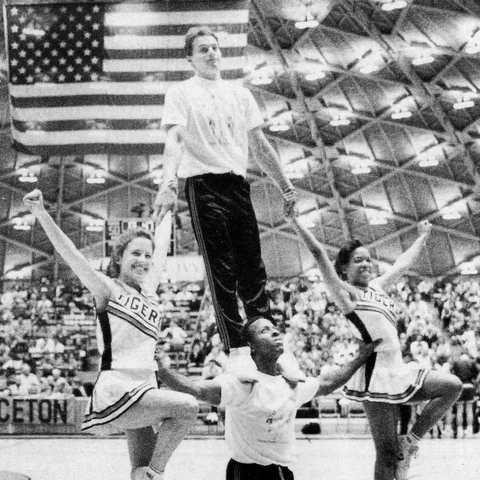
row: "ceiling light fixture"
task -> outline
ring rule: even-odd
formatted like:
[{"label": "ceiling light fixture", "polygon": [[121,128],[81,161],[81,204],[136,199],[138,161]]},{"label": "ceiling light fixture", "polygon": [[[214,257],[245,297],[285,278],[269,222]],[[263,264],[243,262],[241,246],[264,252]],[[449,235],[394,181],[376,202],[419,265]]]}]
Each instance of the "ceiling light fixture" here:
[{"label": "ceiling light fixture", "polygon": [[21,169],[18,171],[19,175],[18,180],[22,183],[34,183],[38,182],[38,177],[31,171],[30,170],[25,168],[26,169]]},{"label": "ceiling light fixture", "polygon": [[350,124],[351,122],[349,119],[344,116],[337,115],[330,121],[330,125],[335,126],[345,126]]},{"label": "ceiling light fixture", "polygon": [[31,230],[31,226],[26,220],[19,218],[15,218],[14,221],[13,229],[17,230],[21,230],[26,231]]},{"label": "ceiling light fixture", "polygon": [[383,225],[384,225],[388,223],[387,213],[385,212],[377,212],[373,214],[372,214],[369,220],[370,225],[374,226]]},{"label": "ceiling light fixture", "polygon": [[253,85],[268,85],[272,83],[273,81],[273,79],[269,77],[265,76],[258,76],[251,79],[250,82]]},{"label": "ceiling light fixture", "polygon": [[371,64],[367,64],[360,68],[360,73],[365,74],[369,74],[377,71],[381,68],[377,65]]},{"label": "ceiling light fixture", "polygon": [[290,129],[290,125],[287,123],[282,123],[273,124],[269,126],[269,130],[273,132],[287,131]]},{"label": "ceiling light fixture", "polygon": [[453,107],[455,110],[459,110],[473,107],[475,104],[473,100],[469,100],[464,98],[462,100],[455,103],[454,103]]},{"label": "ceiling light fixture", "polygon": [[104,228],[104,221],[99,219],[95,219],[90,221],[88,225],[85,227],[86,231],[93,232],[102,232]]},{"label": "ceiling light fixture", "polygon": [[353,167],[352,166],[351,172],[354,176],[355,175],[367,174],[371,172],[371,169],[369,165],[367,164],[361,163],[357,165]]},{"label": "ceiling light fixture", "polygon": [[312,72],[305,75],[305,80],[308,81],[315,81],[326,77],[326,73],[320,70],[318,71]]},{"label": "ceiling light fixture", "polygon": [[451,208],[448,208],[444,210],[442,214],[442,218],[445,220],[457,220],[461,218],[461,213]]},{"label": "ceiling light fixture", "polygon": [[434,57],[430,54],[423,54],[413,59],[412,62],[413,65],[418,66],[422,65],[429,64],[435,61],[435,57]]},{"label": "ceiling light fixture", "polygon": [[91,184],[103,184],[107,181],[106,180],[104,176],[105,172],[101,169],[99,169],[94,172],[86,179],[86,183]]},{"label": "ceiling light fixture", "polygon": [[302,20],[295,22],[295,28],[302,30],[303,29],[312,28],[316,28],[319,24],[319,23],[309,12],[306,16],[305,20]]},{"label": "ceiling light fixture", "polygon": [[431,158],[425,158],[420,160],[419,162],[419,166],[423,168],[426,168],[436,166],[440,163],[439,162],[436,158],[429,157]]},{"label": "ceiling light fixture", "polygon": [[381,9],[385,11],[392,11],[398,9],[402,9],[406,7],[407,5],[407,1],[405,0],[394,0],[388,3],[383,3]]},{"label": "ceiling light fixture", "polygon": [[408,111],[404,109],[402,109],[393,113],[392,112],[391,118],[395,120],[400,119],[410,118],[412,116],[412,112]]},{"label": "ceiling light fixture", "polygon": [[474,275],[478,274],[478,270],[477,269],[473,263],[466,263],[462,265],[460,272],[463,275]]}]

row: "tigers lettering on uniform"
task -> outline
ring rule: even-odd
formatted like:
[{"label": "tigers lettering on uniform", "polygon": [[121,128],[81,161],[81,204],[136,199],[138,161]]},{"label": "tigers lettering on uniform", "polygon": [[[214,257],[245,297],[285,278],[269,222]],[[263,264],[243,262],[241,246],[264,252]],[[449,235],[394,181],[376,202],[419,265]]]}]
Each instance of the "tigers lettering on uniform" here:
[{"label": "tigers lettering on uniform", "polygon": [[393,311],[395,314],[397,309],[395,302],[389,297],[384,294],[379,292],[372,289],[366,291],[362,291],[362,300],[376,302],[381,304],[387,308]]},{"label": "tigers lettering on uniform", "polygon": [[138,313],[142,316],[144,320],[153,324],[157,324],[159,319],[159,313],[157,308],[147,303],[141,298],[137,296],[133,296],[120,294],[116,299],[116,301],[133,312]]}]

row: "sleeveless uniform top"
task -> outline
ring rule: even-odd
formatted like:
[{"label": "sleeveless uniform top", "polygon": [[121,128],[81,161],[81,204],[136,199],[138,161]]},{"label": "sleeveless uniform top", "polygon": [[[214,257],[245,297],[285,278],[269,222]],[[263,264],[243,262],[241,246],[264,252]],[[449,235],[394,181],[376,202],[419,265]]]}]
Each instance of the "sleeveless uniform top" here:
[{"label": "sleeveless uniform top", "polygon": [[115,288],[105,311],[97,314],[98,321],[97,334],[97,343],[102,356],[101,370],[146,369],[156,371],[154,356],[160,328],[160,316],[159,305],[152,297],[148,297],[115,278]]},{"label": "sleeveless uniform top", "polygon": [[395,303],[385,292],[378,288],[370,286],[365,290],[361,290],[354,311],[346,315],[347,318],[354,327],[354,334],[365,342],[371,342],[382,337],[382,342],[375,350],[364,365],[357,371],[344,388],[345,395],[350,399],[364,401],[374,401],[392,403],[406,403],[420,389],[423,384],[427,371],[414,362],[405,365],[402,357],[400,344],[397,331],[397,311]]},{"label": "sleeveless uniform top", "polygon": [[98,322],[97,333],[98,348],[102,355],[100,372],[87,407],[82,429],[97,433],[115,433],[122,429],[129,428],[120,417],[139,401],[150,390],[158,388],[155,375],[157,368],[154,358],[161,320],[158,304],[153,298],[145,295],[115,278],[113,282],[112,294],[105,311],[97,313]]}]

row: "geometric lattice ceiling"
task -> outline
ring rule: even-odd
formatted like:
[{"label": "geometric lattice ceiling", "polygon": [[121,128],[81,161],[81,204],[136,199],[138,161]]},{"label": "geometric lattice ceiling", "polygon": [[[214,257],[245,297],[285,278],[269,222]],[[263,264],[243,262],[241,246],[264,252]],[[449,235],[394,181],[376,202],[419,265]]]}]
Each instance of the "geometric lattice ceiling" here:
[{"label": "geometric lattice ceiling", "polygon": [[[427,219],[435,226],[427,248],[414,270],[419,274],[433,277],[456,272],[464,262],[478,262],[480,229],[480,48],[480,4],[475,0],[408,0],[403,8],[384,10],[384,0],[344,0],[334,1],[252,0],[246,62],[250,69],[245,77],[265,116],[279,128],[264,128],[300,193],[300,212],[310,220],[313,232],[333,255],[348,237],[360,237],[380,264],[390,264],[415,240],[417,222]],[[45,159],[25,157],[10,150],[6,78],[0,79],[2,108],[0,112],[2,159],[0,165],[0,241],[4,272],[32,263],[41,272],[52,267],[52,249],[38,228],[26,233],[12,230],[12,219],[25,214],[20,199],[26,190],[17,181],[17,170],[27,162],[37,176],[54,215],[57,211],[63,227],[78,245],[94,255],[101,255],[101,240],[83,230],[86,219],[122,216],[141,203],[149,209],[156,191],[152,172],[162,164],[162,156],[54,158]],[[280,193],[252,162],[248,173],[261,232],[265,262],[270,276],[292,276],[312,266],[312,260],[283,216]],[[185,200],[181,194],[180,215],[183,226],[180,253],[195,250]],[[85,184],[85,177],[98,165],[107,170],[107,183],[101,187]],[[296,21],[314,18],[320,22],[316,27],[297,29]]]}]

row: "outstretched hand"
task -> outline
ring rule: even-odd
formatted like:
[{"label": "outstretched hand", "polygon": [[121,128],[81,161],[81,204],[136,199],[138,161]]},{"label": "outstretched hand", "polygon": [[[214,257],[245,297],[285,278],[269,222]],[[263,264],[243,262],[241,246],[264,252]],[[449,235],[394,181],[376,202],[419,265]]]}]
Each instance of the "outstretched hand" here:
[{"label": "outstretched hand", "polygon": [[426,238],[430,235],[432,228],[432,224],[427,220],[423,221],[418,224],[418,233],[420,236],[424,236]]},{"label": "outstretched hand", "polygon": [[24,204],[35,216],[42,211],[45,211],[42,192],[36,189],[24,196],[23,199]]}]

